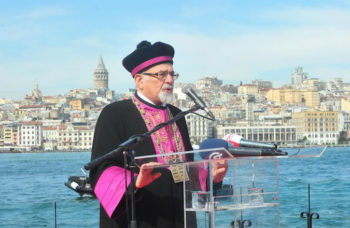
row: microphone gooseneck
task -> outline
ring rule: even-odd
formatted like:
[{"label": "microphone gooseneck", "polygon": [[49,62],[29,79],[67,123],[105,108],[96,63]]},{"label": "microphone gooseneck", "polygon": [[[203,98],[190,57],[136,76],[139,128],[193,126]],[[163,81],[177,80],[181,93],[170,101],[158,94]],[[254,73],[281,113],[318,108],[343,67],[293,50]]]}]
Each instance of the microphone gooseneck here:
[{"label": "microphone gooseneck", "polygon": [[207,106],[200,96],[198,96],[196,92],[189,86],[187,86],[183,88],[182,91],[184,93],[188,96],[189,96],[192,101],[194,101],[194,103],[200,107],[200,109],[204,110],[207,114],[212,120],[215,120],[215,116],[213,114],[207,107]]}]

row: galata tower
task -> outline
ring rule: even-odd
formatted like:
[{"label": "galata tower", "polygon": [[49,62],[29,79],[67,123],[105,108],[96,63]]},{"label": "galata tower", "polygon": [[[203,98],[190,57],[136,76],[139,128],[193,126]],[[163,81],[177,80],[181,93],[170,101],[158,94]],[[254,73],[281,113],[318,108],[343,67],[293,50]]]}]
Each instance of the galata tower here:
[{"label": "galata tower", "polygon": [[97,67],[94,72],[94,88],[99,89],[108,89],[108,76],[109,74],[105,66],[101,55],[99,63]]}]

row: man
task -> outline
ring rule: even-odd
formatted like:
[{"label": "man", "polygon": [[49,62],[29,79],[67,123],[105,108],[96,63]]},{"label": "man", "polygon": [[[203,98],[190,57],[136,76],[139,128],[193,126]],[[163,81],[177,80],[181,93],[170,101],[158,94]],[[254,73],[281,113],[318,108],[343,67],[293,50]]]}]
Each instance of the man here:
[{"label": "man", "polygon": [[[141,134],[170,119],[181,111],[168,103],[172,102],[174,81],[179,75],[173,71],[173,64],[174,50],[172,46],[161,42],[151,43],[147,41],[142,41],[133,52],[123,59],[123,65],[131,74],[135,82],[137,92],[132,99],[113,103],[105,107],[101,113],[96,125],[91,160],[99,157],[118,147],[118,145],[136,134]],[[174,152],[192,150],[185,119],[184,118],[171,125],[166,126],[153,134],[135,147],[136,156],[163,154],[170,155],[153,160],[144,160],[136,178],[136,218],[138,227],[184,227],[183,196],[183,183],[175,177],[171,168],[152,173],[152,169],[146,169],[147,166],[158,164],[168,164],[174,161],[192,161],[194,156],[173,156]],[[127,223],[125,207],[125,184],[123,164],[123,155],[119,154],[112,160],[107,160],[90,172],[90,177],[94,191],[101,204],[100,211],[100,227],[127,227]],[[218,171],[219,181],[223,178],[222,171]],[[127,178],[127,186],[130,182],[130,178]]]}]

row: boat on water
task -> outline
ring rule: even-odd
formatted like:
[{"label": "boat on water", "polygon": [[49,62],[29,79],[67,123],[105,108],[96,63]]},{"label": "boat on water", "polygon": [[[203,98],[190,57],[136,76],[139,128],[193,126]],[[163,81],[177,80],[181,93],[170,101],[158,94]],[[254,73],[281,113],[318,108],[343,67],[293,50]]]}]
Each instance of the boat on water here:
[{"label": "boat on water", "polygon": [[64,183],[67,187],[76,192],[82,197],[85,196],[89,196],[93,197],[95,196],[91,185],[89,179],[88,174],[87,176],[85,172],[82,172],[86,175],[76,176],[71,176],[69,177],[67,182]]}]

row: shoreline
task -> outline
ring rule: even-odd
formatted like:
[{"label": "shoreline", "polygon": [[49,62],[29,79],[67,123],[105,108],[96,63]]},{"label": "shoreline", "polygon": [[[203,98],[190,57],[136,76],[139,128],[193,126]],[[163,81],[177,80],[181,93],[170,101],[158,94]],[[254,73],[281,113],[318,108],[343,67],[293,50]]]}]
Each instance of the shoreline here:
[{"label": "shoreline", "polygon": [[[49,151],[41,150],[24,151],[18,150],[0,150],[0,154],[6,154],[17,153],[15,154],[24,153],[49,153],[54,152],[52,153],[60,152],[64,153],[75,152],[91,152],[91,150],[47,150]],[[303,145],[305,146],[300,145],[298,146],[294,146],[295,149],[296,148],[306,148],[320,146],[327,146],[325,145]],[[326,147],[350,147],[350,144],[340,144],[338,145],[329,145]],[[293,148],[294,147],[289,146],[290,147],[281,147],[284,148]]]}]

